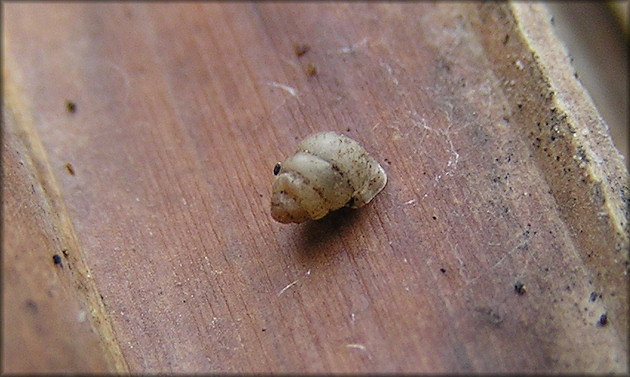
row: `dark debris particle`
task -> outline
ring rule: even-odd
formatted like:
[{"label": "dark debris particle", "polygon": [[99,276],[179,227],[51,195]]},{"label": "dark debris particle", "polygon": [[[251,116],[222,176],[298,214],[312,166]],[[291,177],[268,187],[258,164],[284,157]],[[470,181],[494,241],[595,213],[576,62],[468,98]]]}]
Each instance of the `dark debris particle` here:
[{"label": "dark debris particle", "polygon": [[75,172],[73,166],[69,163],[67,163],[64,165],[69,174],[73,176],[75,175]]},{"label": "dark debris particle", "polygon": [[267,330],[264,328],[262,328],[262,332],[265,332]]},{"label": "dark debris particle", "polygon": [[76,103],[70,100],[67,100],[66,103],[66,110],[70,113],[75,113],[77,108],[77,107]]},{"label": "dark debris particle", "polygon": [[278,163],[274,166],[273,173],[273,174],[277,176],[279,173],[281,168],[281,164],[279,163]]},{"label": "dark debris particle", "polygon": [[525,294],[526,290],[526,288],[523,282],[519,281],[517,281],[514,285],[514,289],[517,294],[521,295]]},{"label": "dark debris particle", "polygon": [[35,313],[39,312],[38,311],[38,307],[36,303],[32,300],[31,299],[27,299],[25,302],[26,307],[32,312]]},{"label": "dark debris particle", "polygon": [[305,54],[310,50],[310,46],[306,44],[296,44],[294,47],[294,51],[297,56],[299,57]]},{"label": "dark debris particle", "polygon": [[474,309],[481,314],[486,321],[492,325],[496,327],[500,327],[504,319],[503,318],[497,311],[492,308],[488,307],[479,307]]},{"label": "dark debris particle", "polygon": [[444,268],[440,268],[440,272],[444,274],[446,273],[446,270]]},{"label": "dark debris particle", "polygon": [[608,322],[607,313],[605,313],[600,316],[600,317],[597,324],[599,325],[597,326],[605,326]]},{"label": "dark debris particle", "polygon": [[306,72],[308,76],[313,76],[317,74],[317,69],[314,63],[309,63],[307,67]]},{"label": "dark debris particle", "polygon": [[597,292],[592,292],[590,295],[590,301],[592,302],[596,301],[598,295]]},{"label": "dark debris particle", "polygon": [[60,255],[58,254],[54,254],[52,258],[55,265],[60,265],[62,263],[62,259]]},{"label": "dark debris particle", "polygon": [[63,255],[67,258],[69,255],[69,253],[67,249],[63,249],[62,252]]}]

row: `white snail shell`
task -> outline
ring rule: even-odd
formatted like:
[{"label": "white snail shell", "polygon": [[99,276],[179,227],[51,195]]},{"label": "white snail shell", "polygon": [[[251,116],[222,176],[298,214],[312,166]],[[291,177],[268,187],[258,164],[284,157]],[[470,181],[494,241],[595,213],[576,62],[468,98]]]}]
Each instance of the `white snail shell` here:
[{"label": "white snail shell", "polygon": [[284,162],[275,166],[273,174],[277,175],[272,187],[271,210],[272,217],[277,221],[283,223],[298,223],[311,219],[316,220],[325,216],[328,212],[336,210],[344,206],[359,208],[371,201],[386,186],[387,176],[380,164],[369,155],[366,150],[355,141],[343,135],[333,132],[321,132],[309,136],[300,143],[295,153],[287,158]]}]

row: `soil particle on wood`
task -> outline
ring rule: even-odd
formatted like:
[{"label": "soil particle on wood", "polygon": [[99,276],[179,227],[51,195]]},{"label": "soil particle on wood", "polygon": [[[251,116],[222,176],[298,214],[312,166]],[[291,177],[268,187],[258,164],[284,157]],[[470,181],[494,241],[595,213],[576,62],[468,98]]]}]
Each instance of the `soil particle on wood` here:
[{"label": "soil particle on wood", "polygon": [[519,281],[517,281],[514,285],[514,289],[517,294],[521,295],[525,294],[526,290],[526,288],[523,282]]},{"label": "soil particle on wood", "polygon": [[68,163],[67,163],[64,165],[68,173],[73,176],[75,175],[75,172],[73,167],[72,164]]},{"label": "soil particle on wood", "polygon": [[75,113],[77,108],[76,103],[70,100],[67,100],[66,103],[66,110],[70,113]]},{"label": "soil particle on wood", "polygon": [[297,57],[298,56],[299,57],[305,54],[310,50],[310,46],[306,44],[296,44],[294,47],[294,51]]},{"label": "soil particle on wood", "polygon": [[317,71],[317,69],[314,63],[309,63],[306,69],[306,72],[309,77],[312,76],[316,75]]}]

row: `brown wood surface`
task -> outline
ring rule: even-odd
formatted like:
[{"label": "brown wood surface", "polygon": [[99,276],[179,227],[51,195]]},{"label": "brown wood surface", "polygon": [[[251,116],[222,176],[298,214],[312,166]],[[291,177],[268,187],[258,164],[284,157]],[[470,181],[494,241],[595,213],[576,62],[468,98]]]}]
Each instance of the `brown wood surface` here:
[{"label": "brown wood surface", "polygon": [[[532,4],[456,3],[236,3],[135,3],[3,3],[3,253],[3,371],[138,372],[509,372],[628,372],[628,297],[627,172],[597,112],[576,79],[543,6]],[[390,178],[385,190],[362,210],[340,210],[317,222],[282,226],[268,214],[273,165],[292,151],[302,137],[319,130],[337,130],[359,141],[383,164]],[[294,49],[303,43],[311,48],[299,57]]]}]

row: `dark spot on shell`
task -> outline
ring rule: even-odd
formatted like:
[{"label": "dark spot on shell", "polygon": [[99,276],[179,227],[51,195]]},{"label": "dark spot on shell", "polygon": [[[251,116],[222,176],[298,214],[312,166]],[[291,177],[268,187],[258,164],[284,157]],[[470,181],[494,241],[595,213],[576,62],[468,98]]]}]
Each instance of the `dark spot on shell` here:
[{"label": "dark spot on shell", "polygon": [[273,174],[277,176],[279,173],[281,168],[281,164],[279,163],[278,163],[274,166],[273,173]]}]

